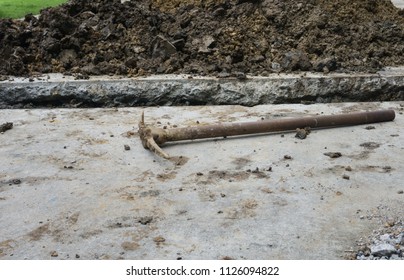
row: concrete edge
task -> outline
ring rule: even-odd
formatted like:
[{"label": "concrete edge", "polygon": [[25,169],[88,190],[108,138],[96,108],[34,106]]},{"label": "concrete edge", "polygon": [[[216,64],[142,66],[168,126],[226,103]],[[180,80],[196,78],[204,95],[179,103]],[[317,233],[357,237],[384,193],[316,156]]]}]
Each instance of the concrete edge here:
[{"label": "concrete edge", "polygon": [[0,108],[43,107],[101,107],[189,105],[236,105],[253,106],[263,104],[314,102],[320,103],[335,102],[370,101],[399,101],[404,100],[404,67],[387,68],[374,74],[361,73],[357,74],[337,73],[329,74],[313,73],[273,74],[268,77],[248,77],[244,79],[231,78],[199,77],[188,75],[164,75],[136,78],[111,77],[105,76],[91,77],[87,80],[77,80],[73,77],[60,74],[51,74],[33,78],[12,77],[8,80],[0,82]]}]

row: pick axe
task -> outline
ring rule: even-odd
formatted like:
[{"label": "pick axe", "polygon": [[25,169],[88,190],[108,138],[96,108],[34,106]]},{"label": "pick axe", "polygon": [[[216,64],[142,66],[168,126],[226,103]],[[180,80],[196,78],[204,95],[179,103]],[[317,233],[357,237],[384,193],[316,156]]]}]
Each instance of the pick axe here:
[{"label": "pick axe", "polygon": [[378,110],[376,111],[360,112],[332,115],[324,115],[309,117],[289,118],[251,122],[219,123],[217,124],[192,126],[181,128],[164,129],[146,125],[144,119],[144,113],[143,111],[139,125],[139,132],[140,138],[145,149],[149,149],[156,154],[166,159],[171,157],[161,149],[160,145],[169,142],[210,138],[234,136],[275,132],[281,132],[294,131],[299,128],[322,129],[336,127],[349,126],[390,121],[394,120],[395,116],[394,110]]}]

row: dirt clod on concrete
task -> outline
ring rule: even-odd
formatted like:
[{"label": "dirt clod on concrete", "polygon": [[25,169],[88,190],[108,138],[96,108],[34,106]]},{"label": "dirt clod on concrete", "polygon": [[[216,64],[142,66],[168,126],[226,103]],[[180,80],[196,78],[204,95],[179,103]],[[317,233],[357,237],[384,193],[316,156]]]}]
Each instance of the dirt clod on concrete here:
[{"label": "dirt clod on concrete", "polygon": [[296,130],[295,138],[301,139],[302,140],[307,138],[307,136],[311,133],[311,129],[310,127],[306,127],[302,129],[298,128]]},{"label": "dirt clod on concrete", "polygon": [[0,125],[0,133],[3,133],[13,128],[13,123],[9,122],[7,122]]},{"label": "dirt clod on concrete", "polygon": [[22,20],[0,19],[0,75],[34,75],[42,73],[57,72],[75,75],[78,79],[100,74],[138,76],[154,74],[181,73],[224,76],[267,75],[274,72],[307,71],[327,72],[374,72],[385,66],[404,65],[404,23],[403,12],[387,0],[363,0],[359,1],[341,0],[309,0],[305,1],[289,0],[206,0],[140,0],[136,1],[104,0],[85,1],[72,0],[62,6],[42,10],[39,19],[29,14]]},{"label": "dirt clod on concrete", "polygon": [[339,152],[328,152],[323,154],[331,158],[338,158],[342,156],[343,155]]}]

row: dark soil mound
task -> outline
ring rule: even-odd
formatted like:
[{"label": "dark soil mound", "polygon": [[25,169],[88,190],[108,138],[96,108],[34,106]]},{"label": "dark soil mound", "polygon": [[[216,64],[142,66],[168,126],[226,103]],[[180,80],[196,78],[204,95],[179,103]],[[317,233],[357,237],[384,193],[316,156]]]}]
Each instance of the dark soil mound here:
[{"label": "dark soil mound", "polygon": [[404,65],[404,23],[403,10],[397,9],[388,0],[304,0],[205,0],[190,1],[182,0],[133,0],[122,3],[118,0],[72,0],[68,4],[42,11],[38,19],[31,15],[26,16],[24,20],[0,20],[0,75],[31,75],[37,73],[57,72],[87,75],[109,74],[138,75],[169,73],[194,73],[204,75],[212,75],[241,72],[256,75],[265,75],[272,72],[287,71],[317,71],[321,72],[338,71],[355,71],[374,72],[384,66]]}]

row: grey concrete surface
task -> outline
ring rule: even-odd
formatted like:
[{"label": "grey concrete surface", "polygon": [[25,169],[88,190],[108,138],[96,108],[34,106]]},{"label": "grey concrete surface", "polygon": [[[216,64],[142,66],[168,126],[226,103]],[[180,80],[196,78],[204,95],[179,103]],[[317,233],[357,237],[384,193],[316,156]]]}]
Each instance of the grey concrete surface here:
[{"label": "grey concrete surface", "polygon": [[[374,124],[366,129],[367,125],[314,131],[304,140],[295,139],[294,133],[199,141],[164,146],[165,151],[176,157],[170,161],[159,158],[142,147],[136,132],[142,108],[95,109],[0,110],[0,123],[13,122],[14,127],[0,135],[0,259],[202,259],[340,259],[353,250],[360,240],[392,220],[398,222],[403,217],[404,191],[403,101],[386,103],[352,103],[301,105],[266,105],[249,108],[238,106],[196,107],[157,107],[145,109],[148,124],[171,127],[231,121],[246,121],[317,114],[329,114],[385,108],[394,108],[397,116],[394,122]],[[343,155],[338,158],[326,157],[325,152],[339,152]],[[131,150],[125,150],[123,145],[129,145]]]},{"label": "grey concrete surface", "polygon": [[376,74],[326,74],[313,73],[291,74],[272,74],[268,77],[250,77],[244,81],[233,78],[195,77],[185,75],[165,75],[142,78],[92,77],[88,80],[76,80],[72,77],[65,77],[60,74],[56,74],[33,78],[14,78],[0,82],[0,108],[64,106],[69,107],[93,107],[177,105],[236,105],[253,106],[261,104],[314,102],[326,103],[331,102],[366,101],[381,101],[404,100],[404,67],[388,68]]}]

